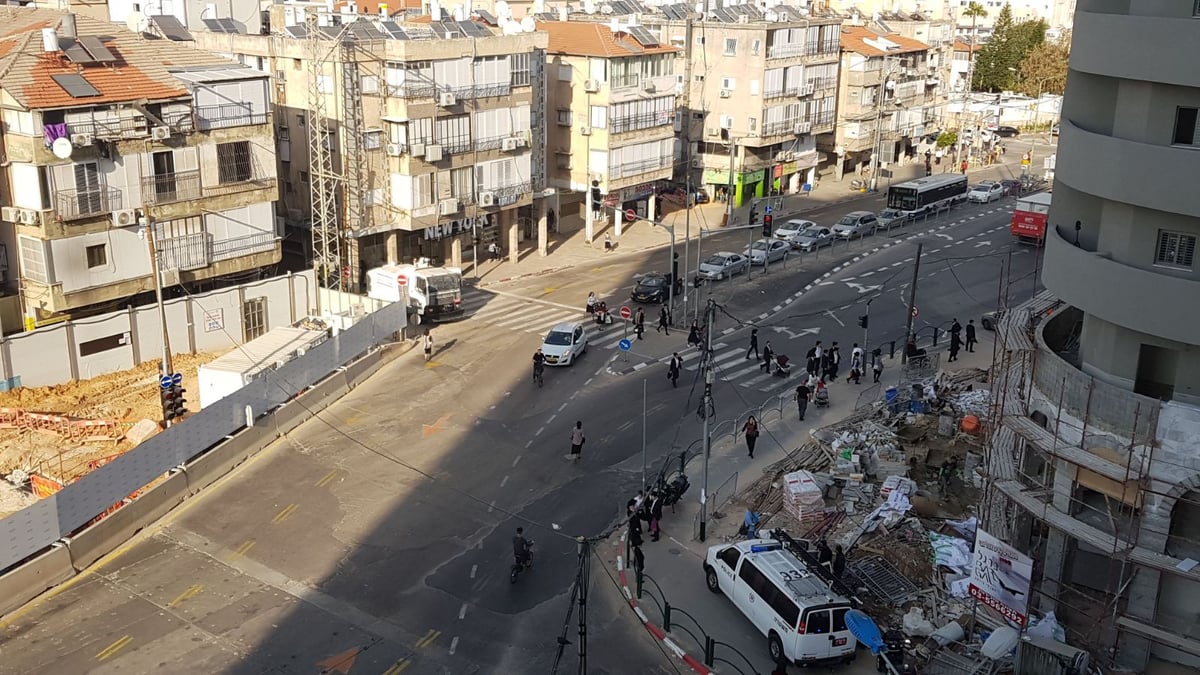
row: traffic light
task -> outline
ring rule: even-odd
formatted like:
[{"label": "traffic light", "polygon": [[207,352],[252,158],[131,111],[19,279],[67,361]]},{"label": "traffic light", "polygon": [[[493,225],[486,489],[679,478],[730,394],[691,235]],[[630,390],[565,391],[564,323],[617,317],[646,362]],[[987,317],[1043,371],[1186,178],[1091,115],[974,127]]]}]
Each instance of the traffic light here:
[{"label": "traffic light", "polygon": [[187,413],[186,406],[186,401],[184,397],[185,389],[180,385],[171,385],[171,386],[160,390],[163,414],[163,419],[168,422],[180,419]]},{"label": "traffic light", "polygon": [[757,205],[753,204],[752,203],[750,211],[749,220],[750,224],[755,224],[758,219]]},{"label": "traffic light", "polygon": [[601,211],[603,203],[603,199],[599,185],[599,181],[593,180],[591,190],[592,210],[597,213]]},{"label": "traffic light", "polygon": [[864,315],[859,317],[859,321],[858,323],[861,328],[866,329],[868,328],[869,320],[869,315]]},{"label": "traffic light", "polygon": [[770,237],[772,233],[772,226],[773,216],[770,214],[763,214],[763,237]]},{"label": "traffic light", "polygon": [[702,284],[702,280],[698,275],[693,278],[693,284],[694,288],[700,288]]}]

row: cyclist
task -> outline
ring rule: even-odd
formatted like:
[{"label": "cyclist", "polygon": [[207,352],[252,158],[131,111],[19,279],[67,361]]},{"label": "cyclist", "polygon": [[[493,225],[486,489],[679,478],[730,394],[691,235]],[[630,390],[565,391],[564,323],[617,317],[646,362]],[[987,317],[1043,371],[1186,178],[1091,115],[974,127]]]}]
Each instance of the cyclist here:
[{"label": "cyclist", "polygon": [[533,361],[533,377],[535,381],[540,380],[542,377],[544,365],[544,355],[540,347],[534,354],[532,359]]},{"label": "cyclist", "polygon": [[515,535],[512,540],[515,561],[515,565],[526,567],[529,566],[531,557],[530,552],[532,543],[524,537],[523,531],[523,527],[517,527]]}]

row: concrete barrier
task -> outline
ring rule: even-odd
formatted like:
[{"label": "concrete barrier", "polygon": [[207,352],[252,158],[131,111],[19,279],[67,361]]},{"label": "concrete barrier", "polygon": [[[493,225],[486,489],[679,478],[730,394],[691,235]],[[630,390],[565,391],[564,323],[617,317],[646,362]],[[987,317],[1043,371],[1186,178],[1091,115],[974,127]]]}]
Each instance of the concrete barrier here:
[{"label": "concrete barrier", "polygon": [[281,436],[285,435],[344,395],[349,391],[344,372],[339,370],[272,413],[273,419],[272,425],[277,434]]},{"label": "concrete barrier", "polygon": [[143,493],[139,497],[70,538],[65,539],[73,567],[80,572],[127,541],[144,528],[157,520],[183,501],[188,496],[188,484],[186,475],[182,472],[173,474],[153,488]]},{"label": "concrete barrier", "polygon": [[274,428],[273,415],[269,414],[257,420],[254,427],[245,428],[232,438],[220,444],[201,456],[190,461],[183,469],[187,479],[189,495],[194,495],[231,471],[277,438]]},{"label": "concrete barrier", "polygon": [[18,608],[42,593],[74,576],[76,572],[72,565],[71,556],[67,548],[62,546],[56,546],[38,556],[0,576],[0,617]]},{"label": "concrete barrier", "polygon": [[345,373],[346,381],[351,390],[372,376],[382,365],[382,350],[377,350],[368,354],[362,358],[346,367]]}]

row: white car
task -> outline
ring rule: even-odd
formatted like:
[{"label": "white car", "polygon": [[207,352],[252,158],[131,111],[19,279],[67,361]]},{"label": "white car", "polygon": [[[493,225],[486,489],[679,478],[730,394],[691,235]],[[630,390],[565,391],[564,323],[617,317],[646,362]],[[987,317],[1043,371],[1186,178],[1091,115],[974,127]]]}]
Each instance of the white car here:
[{"label": "white car", "polygon": [[699,266],[698,275],[702,279],[717,280],[733,276],[734,274],[748,272],[750,265],[750,259],[744,255],[730,252],[719,252],[712,255]]},{"label": "white car", "polygon": [[568,366],[586,352],[588,345],[588,336],[582,322],[563,322],[553,327],[546,336],[541,349],[544,356],[544,363],[548,366]]},{"label": "white car", "polygon": [[813,221],[801,219],[790,219],[774,231],[774,237],[781,240],[786,241],[794,247],[797,245],[797,239],[799,235],[809,228],[817,226]]},{"label": "white car", "polygon": [[743,255],[749,257],[752,265],[762,266],[768,262],[776,262],[784,260],[791,248],[791,243],[777,239],[758,239],[751,248],[744,251]]},{"label": "white car", "polygon": [[989,203],[1001,199],[1004,195],[1005,189],[1003,184],[995,181],[984,181],[970,188],[967,197],[968,201],[976,203]]}]

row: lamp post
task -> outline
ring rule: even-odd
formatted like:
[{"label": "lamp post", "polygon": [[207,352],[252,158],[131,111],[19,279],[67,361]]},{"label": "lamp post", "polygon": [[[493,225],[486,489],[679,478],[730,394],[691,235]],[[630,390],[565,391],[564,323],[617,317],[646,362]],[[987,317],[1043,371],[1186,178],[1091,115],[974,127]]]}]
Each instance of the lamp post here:
[{"label": "lamp post", "polygon": [[888,66],[896,62],[885,56],[880,85],[880,91],[876,109],[875,134],[873,151],[871,179],[869,191],[873,193],[878,190],[878,176],[881,164],[882,122],[885,101],[890,81],[891,72]]},{"label": "lamp post", "polygon": [[[174,374],[169,337],[167,317],[166,317],[159,258],[152,219],[141,209],[137,209],[136,214],[139,225],[139,233],[143,234],[147,243],[151,272],[155,293],[157,310],[160,327],[162,347],[161,376],[169,377]],[[164,410],[164,422],[167,427],[171,426],[171,420],[167,418]]]}]

